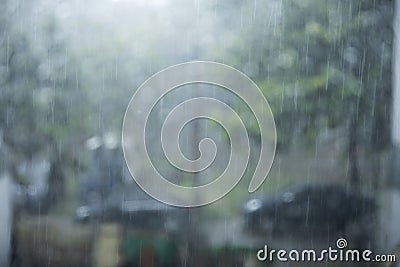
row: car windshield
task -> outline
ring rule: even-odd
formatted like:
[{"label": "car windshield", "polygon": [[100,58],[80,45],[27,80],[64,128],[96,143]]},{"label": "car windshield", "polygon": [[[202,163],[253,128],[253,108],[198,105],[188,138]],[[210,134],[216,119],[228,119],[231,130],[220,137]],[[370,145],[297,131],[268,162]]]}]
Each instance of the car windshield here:
[{"label": "car windshield", "polygon": [[0,9],[0,267],[157,267],[360,266],[397,266],[400,257],[400,0],[85,0],[1,0]]}]

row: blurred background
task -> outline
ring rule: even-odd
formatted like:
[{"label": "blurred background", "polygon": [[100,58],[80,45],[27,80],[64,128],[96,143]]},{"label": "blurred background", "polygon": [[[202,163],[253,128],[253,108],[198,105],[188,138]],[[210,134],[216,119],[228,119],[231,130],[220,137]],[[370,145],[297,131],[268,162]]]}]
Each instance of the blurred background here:
[{"label": "blurred background", "polygon": [[[56,0],[1,0],[0,9],[0,266],[36,267],[47,266],[97,266],[102,267],[159,266],[397,266],[389,263],[302,263],[258,262],[255,253],[266,244],[273,249],[327,248],[334,245],[338,237],[346,238],[351,248],[368,248],[377,253],[400,254],[400,63],[396,39],[400,22],[396,16],[396,3],[392,0],[272,0],[266,1],[218,0]],[[191,60],[208,60],[227,64],[245,73],[258,85],[268,100],[276,121],[278,142],[275,161],[267,180],[257,192],[248,195],[247,187],[259,155],[261,139],[256,121],[247,106],[214,86],[205,86],[204,92],[229,104],[246,123],[252,149],[249,166],[243,179],[231,193],[213,204],[200,208],[174,208],[153,200],[137,187],[126,168],[121,147],[121,128],[125,110],[133,93],[150,76],[166,67]],[[190,157],[196,158],[198,139],[212,137],[221,148],[222,155],[208,174],[221,172],[228,160],[229,142],[221,127],[200,119],[183,130],[184,149]],[[182,87],[156,106],[152,114],[150,139],[158,140],[160,123],[176,104],[195,95]],[[192,178],[165,166],[165,171],[176,181],[186,185]],[[159,147],[150,152],[157,163],[165,160]]]}]

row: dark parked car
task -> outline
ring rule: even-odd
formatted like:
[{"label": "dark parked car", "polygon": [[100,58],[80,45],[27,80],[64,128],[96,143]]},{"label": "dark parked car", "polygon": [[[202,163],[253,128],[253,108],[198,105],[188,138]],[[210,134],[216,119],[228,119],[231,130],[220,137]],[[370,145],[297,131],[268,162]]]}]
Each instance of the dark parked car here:
[{"label": "dark parked car", "polygon": [[119,145],[109,146],[97,136],[88,140],[86,146],[91,157],[88,167],[79,175],[79,205],[75,212],[75,219],[80,222],[101,221],[116,221],[138,226],[142,228],[163,229],[170,232],[177,231],[182,224],[181,220],[184,213],[182,209],[170,206],[157,201],[149,196],[134,182],[127,169],[124,162],[122,150]]},{"label": "dark parked car", "polygon": [[374,214],[376,207],[376,203],[373,198],[358,191],[340,185],[332,184],[316,184],[314,185],[302,185],[290,187],[277,194],[252,197],[246,201],[243,207],[243,213],[245,226],[248,230],[257,231],[263,230],[272,231],[291,229],[301,230],[306,228],[310,229],[314,229],[338,231],[344,231],[346,227],[349,223]]},{"label": "dark parked car", "polygon": [[180,225],[184,210],[164,204],[153,199],[146,194],[132,181],[131,183],[122,185],[115,186],[107,197],[101,201],[92,202],[81,206],[77,208],[75,216],[77,220],[81,222],[96,221],[116,221],[123,222],[138,226],[142,228],[159,229],[163,229],[170,232],[178,230]]}]

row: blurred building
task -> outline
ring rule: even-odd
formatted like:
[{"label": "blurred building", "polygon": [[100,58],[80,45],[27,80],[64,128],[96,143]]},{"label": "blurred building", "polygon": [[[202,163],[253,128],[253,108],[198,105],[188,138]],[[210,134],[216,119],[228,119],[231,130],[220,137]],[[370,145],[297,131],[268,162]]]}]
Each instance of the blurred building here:
[{"label": "blurred building", "polygon": [[393,26],[394,34],[393,57],[393,95],[392,132],[392,137],[393,149],[387,158],[388,164],[388,171],[385,175],[387,178],[387,184],[380,196],[381,200],[380,202],[381,206],[380,227],[377,232],[377,238],[378,246],[384,251],[394,251],[400,244],[400,183],[400,1],[397,0],[395,7],[395,17]]},{"label": "blurred building", "polygon": [[10,191],[11,183],[9,175],[3,170],[1,170],[0,177],[0,266],[8,266],[9,264],[11,234],[12,218],[12,206],[11,201],[12,197]]}]

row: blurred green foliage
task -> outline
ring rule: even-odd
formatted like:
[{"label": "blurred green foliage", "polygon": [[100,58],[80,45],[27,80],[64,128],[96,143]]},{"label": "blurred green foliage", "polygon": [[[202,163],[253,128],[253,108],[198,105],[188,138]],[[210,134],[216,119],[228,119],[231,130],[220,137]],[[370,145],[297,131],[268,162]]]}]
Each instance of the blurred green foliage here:
[{"label": "blurred green foliage", "polygon": [[[42,150],[51,150],[54,155],[65,155],[71,162],[76,160],[76,150],[82,139],[90,135],[112,131],[119,134],[125,108],[133,92],[149,76],[169,65],[191,60],[213,60],[233,66],[247,74],[260,86],[271,105],[277,124],[279,149],[286,149],[299,140],[312,143],[320,132],[330,128],[343,128],[348,136],[350,156],[360,145],[377,152],[389,145],[391,102],[391,74],[393,1],[353,0],[314,1],[310,0],[256,1],[179,1],[158,6],[138,1],[88,1],[79,6],[71,0],[60,3],[36,0],[32,1],[5,1],[1,2],[0,69],[0,123],[5,142],[22,158]],[[257,136],[259,129],[257,125],[252,125],[249,130],[251,136]]]}]

